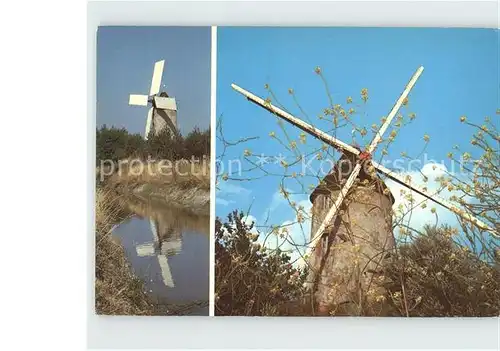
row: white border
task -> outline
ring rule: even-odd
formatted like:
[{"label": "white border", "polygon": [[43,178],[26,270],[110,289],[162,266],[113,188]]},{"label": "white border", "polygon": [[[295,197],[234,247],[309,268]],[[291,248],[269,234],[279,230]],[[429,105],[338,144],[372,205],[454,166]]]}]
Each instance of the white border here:
[{"label": "white border", "polygon": [[[91,224],[88,236],[89,259],[87,279],[89,288],[88,313],[88,346],[95,348],[158,348],[195,347],[202,348],[225,347],[308,348],[320,346],[326,347],[369,348],[459,348],[494,349],[499,347],[499,318],[479,319],[462,318],[448,319],[352,318],[274,318],[164,317],[96,317],[93,312],[93,218],[88,218]],[[88,95],[89,185],[88,190],[93,194],[93,161],[95,117],[95,33],[97,25],[270,25],[402,26],[477,27],[498,28],[498,5],[496,1],[450,2],[359,2],[278,2],[185,2],[93,2],[88,4]],[[211,110],[212,130],[212,145],[214,146],[214,109],[214,105]],[[93,213],[93,195],[88,200],[90,217]],[[211,212],[213,217],[215,201],[212,197]],[[211,89],[216,89],[212,80]],[[212,149],[213,161],[216,154]]]},{"label": "white border", "polygon": [[210,227],[210,276],[209,315],[214,317],[214,303],[215,281],[215,212],[215,193],[215,181],[216,169],[215,165],[216,157],[215,143],[216,137],[216,95],[217,67],[217,27],[212,26],[211,33],[211,107],[210,111],[211,129],[211,163],[210,167],[211,173],[210,192],[211,196],[210,207],[211,220]]}]

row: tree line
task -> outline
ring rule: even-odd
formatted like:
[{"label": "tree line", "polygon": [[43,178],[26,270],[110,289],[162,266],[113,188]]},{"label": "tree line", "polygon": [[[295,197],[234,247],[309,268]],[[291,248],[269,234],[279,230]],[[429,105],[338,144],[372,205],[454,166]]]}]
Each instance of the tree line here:
[{"label": "tree line", "polygon": [[173,161],[184,159],[201,159],[205,156],[210,158],[210,128],[203,130],[196,127],[184,137],[181,133],[171,133],[167,128],[158,134],[151,133],[146,141],[139,133],[130,133],[124,128],[109,127],[104,125],[96,129],[96,165],[100,164],[101,160],[111,160],[115,162],[129,158],[138,158],[145,159],[149,157],[156,159],[165,159]]}]

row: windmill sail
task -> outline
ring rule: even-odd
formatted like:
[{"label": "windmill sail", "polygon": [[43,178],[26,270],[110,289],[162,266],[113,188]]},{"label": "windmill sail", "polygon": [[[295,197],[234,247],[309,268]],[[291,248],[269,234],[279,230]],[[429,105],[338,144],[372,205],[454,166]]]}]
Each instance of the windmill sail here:
[{"label": "windmill sail", "polygon": [[129,97],[129,104],[132,105],[143,106],[147,106],[148,102],[148,96],[146,95],[131,94]]},{"label": "windmill sail", "polygon": [[166,128],[169,128],[172,133],[177,132],[177,107],[175,98],[170,97],[164,92],[160,93],[161,84],[165,61],[156,61],[154,66],[149,95],[131,94],[129,97],[129,105],[146,106],[151,102],[152,106],[149,110],[147,115],[144,138],[147,139],[152,130],[156,135]]},{"label": "windmill sail", "polygon": [[145,129],[145,139],[147,140],[149,136],[151,129],[153,114],[153,108],[150,108],[148,112]]},{"label": "windmill sail", "polygon": [[[269,111],[271,113],[287,121],[307,133],[344,153],[352,154],[358,156],[362,151],[337,139],[294,116],[235,84],[231,84],[233,89],[244,96],[250,101]],[[427,194],[422,188],[405,180],[402,176],[377,163],[372,160],[372,165],[379,171],[391,179],[407,187],[411,190],[440,205],[455,213],[463,219],[477,226],[482,230],[486,230],[496,237],[500,236],[496,231],[481,221],[454,205],[436,195]],[[424,67],[419,67],[406,87],[404,92],[397,101],[391,112],[392,118],[396,113],[400,105],[411,89],[422,72]],[[381,140],[381,135],[385,130],[389,124],[385,124],[384,130],[378,132],[376,137],[377,143]],[[336,209],[332,209],[330,214],[327,218],[332,217],[336,213]],[[374,147],[370,147],[369,152],[375,151],[376,143]],[[313,237],[317,239],[318,234]]]},{"label": "windmill sail", "polygon": [[164,62],[166,61],[162,60],[155,63],[150,90],[150,95],[153,95],[158,94],[159,91],[161,86],[161,81],[163,74]]},{"label": "windmill sail", "polygon": [[[153,235],[153,243],[148,243],[136,246],[136,251],[139,257],[143,257],[148,256],[152,256],[156,255],[160,269],[161,274],[164,284],[168,287],[175,287],[174,281],[172,276],[170,267],[168,261],[166,249],[169,249],[168,244],[164,249],[161,245],[159,237],[157,228],[153,219],[150,219],[150,225],[151,231]],[[156,251],[159,246],[159,252]]]},{"label": "windmill sail", "polygon": [[498,237],[499,235],[496,231],[483,222],[468,213],[464,210],[452,204],[448,201],[442,198],[436,194],[432,194],[432,195],[425,191],[422,187],[407,180],[402,176],[379,164],[372,162],[372,165],[379,171],[391,179],[415,192],[439,205],[440,205],[455,213],[455,214],[479,227],[480,229],[485,230],[489,232],[493,235]]}]

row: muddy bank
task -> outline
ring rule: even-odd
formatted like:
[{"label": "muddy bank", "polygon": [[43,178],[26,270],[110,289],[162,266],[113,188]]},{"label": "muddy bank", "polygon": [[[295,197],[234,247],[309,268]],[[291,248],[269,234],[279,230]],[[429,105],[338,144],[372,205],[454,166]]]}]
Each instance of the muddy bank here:
[{"label": "muddy bank", "polygon": [[123,200],[114,192],[108,189],[98,188],[96,192],[96,213],[95,272],[95,309],[97,314],[114,315],[154,315],[154,306],[144,291],[143,282],[132,274],[123,246],[111,234],[114,226],[128,217],[129,213],[125,208]]},{"label": "muddy bank", "polygon": [[142,200],[144,202],[153,202],[157,204],[172,207],[198,215],[209,216],[210,202],[210,172],[209,163],[192,163],[187,161],[181,163],[170,173],[166,174],[159,163],[148,163],[147,173],[144,168],[129,165],[123,166],[120,170],[102,179],[101,183],[103,187],[112,189],[128,199],[135,198]]},{"label": "muddy bank", "polygon": [[209,216],[210,212],[210,191],[207,189],[196,185],[192,186],[185,184],[167,184],[163,185],[153,184],[138,184],[140,185],[130,186],[125,189],[122,185],[121,190],[125,192],[125,193],[146,202],[152,201],[157,203],[175,207],[194,214],[204,216]]}]

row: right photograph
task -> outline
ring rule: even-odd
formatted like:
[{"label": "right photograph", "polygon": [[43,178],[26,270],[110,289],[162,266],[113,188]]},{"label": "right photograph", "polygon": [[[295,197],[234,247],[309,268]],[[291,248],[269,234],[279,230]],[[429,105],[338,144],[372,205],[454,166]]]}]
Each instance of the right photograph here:
[{"label": "right photograph", "polygon": [[498,30],[477,28],[217,27],[217,56],[215,262],[214,312],[216,316],[306,316],[487,317],[500,315],[500,108]]}]

